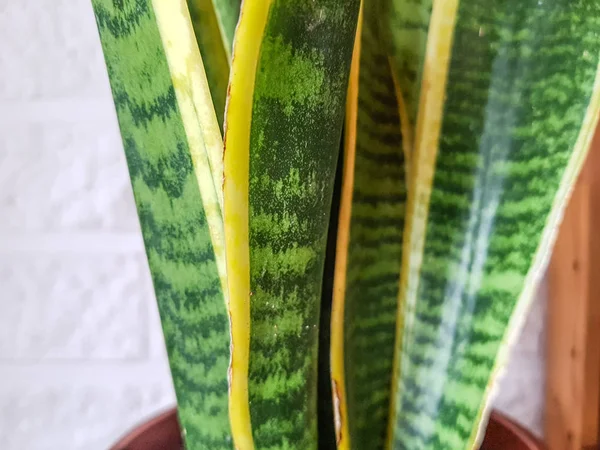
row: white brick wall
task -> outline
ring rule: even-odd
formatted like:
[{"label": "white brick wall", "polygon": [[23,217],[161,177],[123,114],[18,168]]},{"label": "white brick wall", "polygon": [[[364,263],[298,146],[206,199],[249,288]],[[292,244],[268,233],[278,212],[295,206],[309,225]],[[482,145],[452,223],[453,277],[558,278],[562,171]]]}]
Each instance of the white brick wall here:
[{"label": "white brick wall", "polygon": [[[162,338],[107,80],[89,0],[1,0],[0,5],[0,446],[1,450],[104,450],[124,431],[175,402],[163,348]],[[535,306],[518,349],[513,357],[497,404],[539,431],[543,382],[542,378],[544,296]]]},{"label": "white brick wall", "polygon": [[4,0],[0,2],[0,287],[0,448],[4,450],[104,450],[132,425],[175,403],[157,314],[103,60],[89,0]]}]

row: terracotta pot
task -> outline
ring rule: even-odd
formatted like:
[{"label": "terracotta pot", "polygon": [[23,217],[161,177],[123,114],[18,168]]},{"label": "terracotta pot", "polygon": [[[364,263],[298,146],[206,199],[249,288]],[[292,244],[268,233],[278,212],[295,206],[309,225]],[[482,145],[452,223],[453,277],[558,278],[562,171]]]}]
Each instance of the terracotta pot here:
[{"label": "terracotta pot", "polygon": [[[183,448],[175,410],[170,410],[142,425],[134,430],[113,447],[112,450],[179,450]],[[481,450],[545,450],[543,444],[530,433],[507,417],[497,412],[493,412],[490,419],[485,438]]]}]

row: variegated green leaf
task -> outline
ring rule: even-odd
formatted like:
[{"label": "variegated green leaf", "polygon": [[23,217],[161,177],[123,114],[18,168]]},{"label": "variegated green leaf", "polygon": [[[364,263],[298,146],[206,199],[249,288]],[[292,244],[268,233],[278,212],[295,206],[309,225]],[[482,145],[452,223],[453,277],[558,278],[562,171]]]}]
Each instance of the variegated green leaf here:
[{"label": "variegated green leaf", "polygon": [[[225,151],[224,212],[227,240],[227,259],[232,308],[233,346],[249,345],[247,360],[233,360],[234,395],[248,395],[249,411],[238,418],[244,444],[252,440],[255,448],[309,450],[317,446],[317,349],[321,285],[332,191],[344,111],[344,101],[359,4],[359,0],[274,0],[270,2],[244,2],[236,36],[226,122]],[[246,370],[247,384],[242,386]]]},{"label": "variegated green leaf", "polygon": [[[234,36],[240,13],[240,7],[243,0],[211,0],[218,22],[224,46],[230,55],[233,47]],[[196,0],[187,0],[190,1],[198,1]]]},{"label": "variegated green leaf", "polygon": [[[386,49],[393,72],[398,101],[404,127],[403,131],[408,143],[412,146],[414,131],[419,104],[423,69],[431,11],[433,0],[375,0],[381,4],[381,10],[378,16],[381,26],[380,33],[382,37],[379,45]],[[374,0],[364,0],[368,3]]]},{"label": "variegated green leaf", "polygon": [[187,0],[195,34],[205,67],[212,98],[218,121],[222,128],[223,123],[229,76],[233,38],[240,11],[240,0]]},{"label": "variegated green leaf", "polygon": [[179,415],[188,449],[227,449],[233,447],[228,414],[228,373],[230,358],[230,338],[225,270],[223,225],[220,202],[220,185],[212,181],[222,179],[222,142],[206,79],[184,0],[93,0],[94,7],[112,89],[163,328],[179,409]]},{"label": "variegated green leaf", "polygon": [[598,114],[599,101],[600,5],[594,0],[521,0],[494,2],[479,0],[457,0],[434,3],[429,33],[415,139],[414,182],[409,189],[406,238],[400,300],[402,307],[402,333],[396,357],[397,382],[391,418],[390,448],[411,450],[440,449],[455,450],[477,448],[480,434],[480,419],[486,417],[491,388],[524,316],[545,265],[568,194],[584,158]]},{"label": "variegated green leaf", "polygon": [[392,74],[379,22],[382,4],[366,0],[363,5],[347,102],[344,178],[338,232],[332,323],[332,373],[338,449],[383,448],[386,434],[395,339],[397,303],[402,252],[402,234],[406,193],[406,177],[399,111]]}]

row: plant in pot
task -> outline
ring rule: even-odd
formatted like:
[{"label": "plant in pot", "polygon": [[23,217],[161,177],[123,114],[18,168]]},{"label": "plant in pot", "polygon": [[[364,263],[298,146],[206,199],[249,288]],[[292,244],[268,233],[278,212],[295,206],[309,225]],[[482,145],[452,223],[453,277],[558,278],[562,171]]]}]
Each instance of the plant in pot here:
[{"label": "plant in pot", "polygon": [[[92,0],[101,38],[163,328],[178,404],[178,419],[186,449],[470,449],[479,447],[488,416],[492,389],[545,266],[569,192],[586,153],[597,118],[600,90],[598,86],[600,7],[594,0],[362,0],[233,0]],[[493,438],[488,448],[517,448],[514,443],[502,446]]]}]

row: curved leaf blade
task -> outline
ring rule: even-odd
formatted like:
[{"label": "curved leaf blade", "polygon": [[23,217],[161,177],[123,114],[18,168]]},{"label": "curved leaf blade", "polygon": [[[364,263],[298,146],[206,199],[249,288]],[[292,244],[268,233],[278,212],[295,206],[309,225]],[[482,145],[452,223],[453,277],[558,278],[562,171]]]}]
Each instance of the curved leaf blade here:
[{"label": "curved leaf blade", "polygon": [[405,127],[413,132],[408,136],[411,143],[417,118],[428,32],[433,0],[385,0],[381,2],[382,10],[379,16],[384,37],[381,42],[388,50],[395,82],[398,91],[397,96],[402,102],[401,118]]},{"label": "curved leaf blade", "polygon": [[187,0],[197,43],[203,60],[216,114],[220,127],[223,125],[230,67],[231,52],[223,38],[217,15],[212,0]]},{"label": "curved leaf blade", "polygon": [[[441,85],[429,81],[429,75],[444,69],[448,77],[442,92],[422,91],[417,127],[415,181],[409,192],[409,230],[402,277],[403,333],[397,351],[397,388],[392,416],[391,447],[401,449],[477,449],[481,419],[485,416],[494,379],[526,311],[535,286],[545,266],[566,199],[587,150],[598,115],[600,95],[598,75],[600,7],[593,1],[569,2],[508,1],[491,3],[474,0],[459,0],[455,15],[441,9],[454,2],[434,3],[431,30],[440,30],[440,22],[455,21],[445,36],[430,36],[423,80],[429,88]],[[437,46],[448,41],[450,35],[453,39],[451,56],[446,66]]]},{"label": "curved leaf blade", "polygon": [[348,96],[344,177],[338,236],[332,324],[332,386],[337,413],[337,437],[339,449],[384,448],[392,378],[392,365],[395,341],[397,302],[402,254],[402,235],[406,194],[406,162],[403,151],[403,139],[394,83],[380,24],[381,11],[377,2],[365,1],[355,49],[352,74]]},{"label": "curved leaf blade", "polygon": [[252,101],[261,43],[273,0],[244,3],[233,49],[235,63],[232,65],[227,113],[225,125],[225,141],[223,189],[224,193],[224,225],[226,237],[226,249],[231,328],[232,359],[230,376],[231,384],[230,402],[232,414],[231,423],[235,447],[244,450],[250,450],[254,448],[248,396],[248,368],[249,362],[251,322],[250,303],[249,206],[249,147],[252,113]]},{"label": "curved leaf blade", "polygon": [[181,119],[185,129],[205,209],[209,212],[213,234],[213,242],[220,242],[216,250],[219,255],[218,260],[222,265],[220,272],[225,277],[223,230],[221,209],[222,201],[222,192],[221,181],[223,177],[223,142],[212,101],[211,94],[203,63],[194,35],[190,16],[184,0],[153,0],[153,4],[171,76],[180,111]]},{"label": "curved leaf blade", "polygon": [[232,447],[228,413],[229,331],[224,272],[222,219],[211,159],[221,152],[220,135],[185,3],[174,4],[165,0],[125,0],[120,2],[93,0],[94,7],[112,89],[161,319],[179,407],[179,415],[188,449],[210,448],[223,449]]},{"label": "curved leaf blade", "polygon": [[229,260],[240,269],[240,283],[231,299],[240,306],[240,323],[250,324],[248,387],[253,440],[256,447],[310,449],[316,447],[317,377],[317,352],[320,294],[332,191],[343,116],[344,99],[359,4],[358,0],[346,1],[274,0],[261,32],[258,28],[253,36],[260,46],[260,53],[238,51],[238,45],[248,44],[240,33],[249,19],[246,11],[253,3],[244,3],[234,49],[231,88],[226,120],[225,185],[225,218],[229,252],[230,232],[237,239]]},{"label": "curved leaf blade", "polygon": [[230,55],[233,47],[236,28],[240,14],[240,11],[242,0],[211,0],[217,17],[225,49]]},{"label": "curved leaf blade", "polygon": [[187,0],[196,38],[204,63],[207,77],[219,125],[223,126],[228,85],[234,34],[240,11],[241,0]]}]

